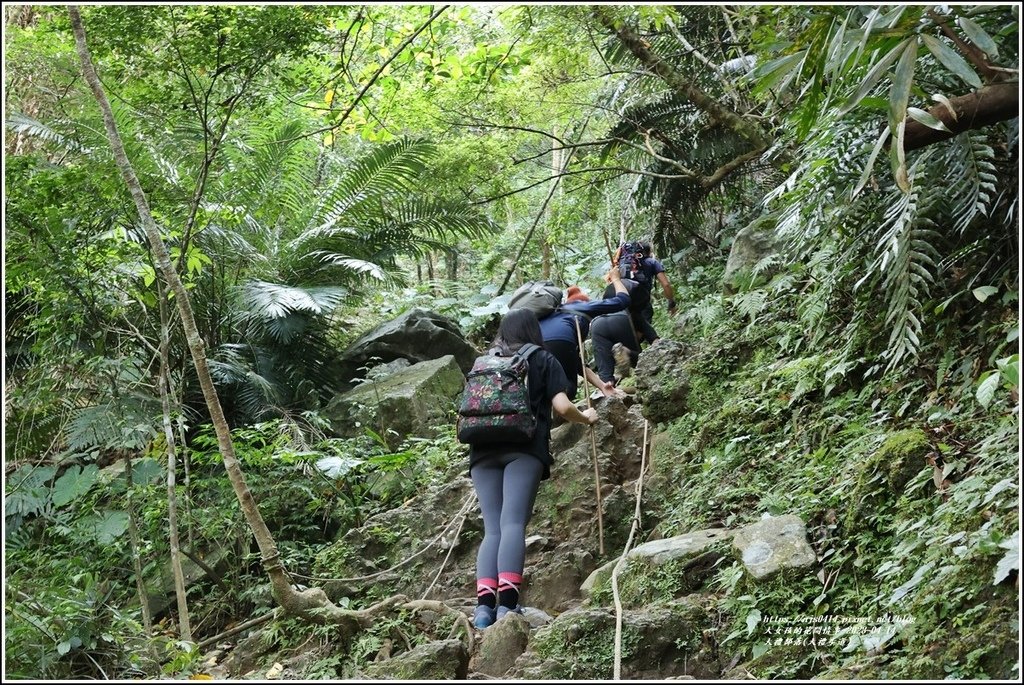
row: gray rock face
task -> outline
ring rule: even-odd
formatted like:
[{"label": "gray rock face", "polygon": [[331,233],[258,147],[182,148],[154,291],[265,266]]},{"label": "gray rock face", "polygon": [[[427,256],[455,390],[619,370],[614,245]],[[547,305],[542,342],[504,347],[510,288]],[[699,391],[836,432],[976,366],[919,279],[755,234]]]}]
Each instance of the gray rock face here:
[{"label": "gray rock face", "polygon": [[[684,598],[670,603],[623,612],[623,634],[632,636],[624,646],[622,657],[622,679],[648,679],[657,680],[683,673],[700,678],[716,678],[720,670],[717,653],[704,641],[703,628],[708,620],[707,609],[691,598]],[[594,609],[575,609],[561,614],[549,625],[537,631],[527,652],[518,661],[507,677],[526,680],[547,679],[611,679],[613,675],[613,661],[610,657],[610,649],[578,650],[572,645],[581,644],[609,646],[613,643],[616,619],[614,607]],[[572,655],[571,659],[541,657],[545,654],[555,653],[564,656]]]},{"label": "gray rock face", "polygon": [[[627,554],[626,562],[635,559],[644,561],[647,565],[657,567],[677,559],[692,560],[695,567],[701,557],[731,537],[734,533],[726,529],[707,529],[665,539],[652,541],[636,547]],[[584,582],[580,589],[583,594],[588,596],[599,586],[610,581],[613,569],[618,560],[613,560],[594,571]],[[699,585],[705,578],[694,577],[691,583]],[[721,555],[717,555],[707,564],[700,564],[701,567],[712,566],[714,561]],[[684,564],[686,574],[695,575],[690,566]],[[620,570],[620,577],[628,571],[628,563],[624,565],[625,571]]]},{"label": "gray rock face", "polygon": [[635,371],[637,391],[642,403],[642,411],[645,418],[656,423],[666,422],[683,415],[687,410],[687,398],[689,390],[689,375],[685,369],[686,355],[687,350],[681,343],[667,338],[659,338],[641,354]]},{"label": "gray rock face", "polygon": [[525,616],[511,613],[483,631],[479,649],[472,663],[473,671],[497,678],[502,677],[525,651],[529,642],[530,625]]},{"label": "gray rock face", "polygon": [[757,219],[739,231],[734,239],[722,279],[723,286],[727,292],[735,292],[742,274],[747,273],[764,258],[776,251],[776,238],[774,233],[775,219],[769,216]]},{"label": "gray rock face", "polygon": [[360,367],[385,363],[401,358],[415,363],[452,355],[464,374],[469,371],[478,352],[466,339],[456,323],[438,313],[425,309],[415,308],[363,335],[348,347],[342,355],[341,364],[342,378],[351,379],[365,377],[365,373]]},{"label": "gray rock face", "polygon": [[[440,358],[418,363],[376,380],[369,381],[335,398],[324,411],[335,433],[341,436],[361,435],[368,426],[390,440],[398,441],[408,435],[430,435],[434,426],[447,423],[450,411],[454,409],[454,400],[464,388],[465,378],[454,357],[447,355]],[[394,431],[396,435],[389,436],[386,431]]]},{"label": "gray rock face", "polygon": [[799,517],[794,515],[786,515],[778,517],[769,517],[739,529],[733,537],[734,549],[742,561],[748,573],[756,579],[762,579],[770,577],[784,569],[796,569],[812,567],[817,560],[816,554],[807,541],[805,525]]},{"label": "gray rock face", "polygon": [[381,662],[370,664],[362,669],[361,679],[410,680],[414,681],[429,680],[465,680],[468,673],[469,656],[462,641],[455,639],[430,642]]}]

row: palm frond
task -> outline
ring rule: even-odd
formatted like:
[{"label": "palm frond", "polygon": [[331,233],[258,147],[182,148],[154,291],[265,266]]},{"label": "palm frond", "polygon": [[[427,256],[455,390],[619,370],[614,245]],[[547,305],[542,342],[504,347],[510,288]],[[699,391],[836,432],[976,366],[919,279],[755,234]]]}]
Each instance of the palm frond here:
[{"label": "palm frond", "polygon": [[911,169],[912,185],[909,193],[904,194],[896,190],[896,201],[885,211],[884,220],[874,234],[877,256],[865,275],[855,287],[876,276],[882,276],[880,286],[888,300],[884,323],[890,327],[890,335],[884,355],[887,360],[887,368],[892,369],[906,358],[915,358],[920,348],[922,302],[926,299],[934,277],[929,268],[936,268],[937,249],[931,244],[940,236],[932,228],[935,224],[928,218],[934,198],[927,195],[923,187],[926,177],[922,170],[926,166],[929,155],[925,154],[918,159]]},{"label": "palm frond", "polygon": [[410,191],[415,182],[424,171],[428,160],[435,150],[433,143],[420,139],[403,139],[382,145],[357,161],[327,195],[324,212],[320,217],[320,228],[331,228],[343,216],[351,212],[358,213],[361,208],[385,196]]},{"label": "palm frond", "polygon": [[340,287],[298,287],[256,280],[250,280],[240,287],[240,302],[247,315],[266,320],[281,318],[298,313],[308,314],[316,316],[324,315],[332,311],[350,294],[347,289]]},{"label": "palm frond", "polygon": [[88,152],[82,145],[54,129],[30,117],[19,112],[12,112],[5,118],[5,125],[16,134],[21,134],[37,138],[46,142],[53,143],[67,150],[79,152]]}]

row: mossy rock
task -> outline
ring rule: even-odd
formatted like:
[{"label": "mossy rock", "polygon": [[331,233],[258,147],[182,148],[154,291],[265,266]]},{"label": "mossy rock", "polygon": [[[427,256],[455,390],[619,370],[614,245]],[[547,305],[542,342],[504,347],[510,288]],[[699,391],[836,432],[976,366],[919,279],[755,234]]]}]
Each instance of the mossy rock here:
[{"label": "mossy rock", "polygon": [[890,434],[872,457],[870,463],[876,467],[884,470],[887,484],[893,492],[902,492],[907,484],[926,464],[925,458],[932,449],[927,435],[921,429],[907,429]]},{"label": "mossy rock", "polygon": [[[692,675],[699,678],[717,677],[720,667],[712,649],[703,642],[703,629],[710,619],[707,608],[699,597],[694,596],[671,602],[623,612],[622,649],[622,677],[659,679],[681,675]],[[530,645],[529,657],[518,662],[516,676],[549,679],[612,679],[614,669],[615,615],[614,609],[579,609],[564,613],[548,626],[537,631]]]},{"label": "mossy rock", "polygon": [[856,482],[848,500],[850,507],[846,515],[846,530],[858,529],[857,521],[866,508],[882,508],[886,502],[895,503],[904,492],[909,482],[927,466],[927,457],[932,448],[927,435],[921,429],[907,429],[887,434],[878,448],[860,464],[855,464],[857,471]]},{"label": "mossy rock", "polygon": [[370,664],[362,668],[359,679],[409,680],[414,681],[443,680],[465,680],[468,673],[469,656],[461,640],[444,640],[430,642],[381,662]]}]

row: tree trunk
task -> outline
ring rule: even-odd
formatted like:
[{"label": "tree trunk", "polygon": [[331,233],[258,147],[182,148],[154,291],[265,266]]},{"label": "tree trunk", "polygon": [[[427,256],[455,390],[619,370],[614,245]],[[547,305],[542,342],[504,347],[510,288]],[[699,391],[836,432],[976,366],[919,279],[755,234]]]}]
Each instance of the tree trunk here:
[{"label": "tree trunk", "polygon": [[593,6],[593,13],[601,24],[607,29],[611,30],[623,44],[644,66],[657,75],[674,90],[712,118],[750,142],[757,149],[763,151],[769,147],[769,137],[753,122],[745,119],[707,94],[699,87],[682,76],[667,63],[651,51],[645,41],[625,25],[617,26],[615,21],[603,6]]},{"label": "tree trunk", "polygon": [[[542,253],[541,278],[550,280],[552,267],[551,248],[547,229],[539,238],[541,243]],[[558,148],[559,143],[553,137],[552,142],[551,164],[552,176],[558,176],[562,169],[561,152]],[[552,226],[555,215],[555,210],[553,204],[548,210],[545,225]],[[560,179],[556,178],[555,183],[556,187],[560,187]]]},{"label": "tree trunk", "polygon": [[248,487],[233,448],[229,428],[210,373],[203,342],[199,334],[188,294],[170,259],[169,253],[150,210],[147,199],[123,146],[110,106],[92,62],[78,6],[69,6],[68,10],[84,75],[102,112],[105,127],[114,158],[136,206],[154,258],[169,289],[173,293],[196,372],[217,437],[219,450],[228,476],[247,522],[257,542],[265,569],[269,576],[274,597],[288,612],[302,613],[325,604],[327,598],[322,591],[301,593],[295,590],[280,560],[279,551]]},{"label": "tree trunk", "polygon": [[159,305],[161,322],[159,390],[161,396],[162,418],[167,457],[167,485],[170,558],[178,610],[179,636],[182,640],[192,641],[189,613],[183,572],[181,565],[181,557],[177,513],[175,441],[171,415],[168,348],[170,335],[165,290],[161,288]]},{"label": "tree trunk", "polygon": [[909,151],[951,138],[964,131],[983,127],[1019,116],[1020,85],[1018,81],[1010,83],[994,83],[966,95],[949,99],[956,116],[943,104],[936,105],[929,110],[930,114],[943,122],[949,131],[936,130],[916,121],[908,119],[904,135],[904,149]]},{"label": "tree trunk", "polygon": [[459,254],[453,251],[446,254],[445,260],[447,279],[454,282],[458,280]]},{"label": "tree trunk", "polygon": [[128,529],[134,569],[136,578],[136,588],[140,603],[143,625],[147,635],[152,635],[153,622],[143,578],[143,569],[141,553],[141,546],[137,522],[137,515],[133,501],[132,493],[133,485],[132,463],[130,453],[125,456],[125,476],[127,484],[127,491]]}]

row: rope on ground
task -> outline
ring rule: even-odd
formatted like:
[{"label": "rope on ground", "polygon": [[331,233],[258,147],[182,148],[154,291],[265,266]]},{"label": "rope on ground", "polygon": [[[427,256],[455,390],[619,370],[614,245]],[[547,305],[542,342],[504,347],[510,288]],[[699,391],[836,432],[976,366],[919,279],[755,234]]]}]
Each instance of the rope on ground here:
[{"label": "rope on ground", "polygon": [[[470,492],[459,511],[444,527],[438,535],[419,551],[389,568],[363,576],[347,578],[332,578],[308,576],[289,571],[289,575],[308,580],[327,582],[349,583],[370,580],[399,569],[423,554],[441,540],[452,525],[458,520],[464,521],[476,498],[475,492]],[[459,526],[461,532],[462,522]]]},{"label": "rope on ground", "polygon": [[616,622],[614,642],[614,661],[613,680],[621,680],[622,607],[618,587],[618,575],[632,544],[635,534],[640,527],[641,505],[644,473],[646,469],[646,459],[648,447],[647,441],[649,421],[645,420],[642,446],[640,471],[636,483],[636,502],[634,515],[628,538],[623,550],[612,571],[611,582],[616,613]]},{"label": "rope on ground", "polygon": [[420,600],[425,600],[432,589],[437,582],[448,562],[454,550],[457,545],[458,539],[469,511],[469,507],[472,503],[472,499],[468,499],[469,505],[464,505],[460,511],[458,516],[460,520],[458,527],[453,537],[447,553],[435,576],[423,594]]},{"label": "rope on ground", "polygon": [[[592,448],[592,458],[594,467],[596,500],[598,521],[599,545],[599,555],[604,556],[603,517],[603,508],[601,497],[600,475],[598,462],[595,431],[593,425],[588,425]],[[587,368],[585,360],[581,330],[578,318],[574,316],[581,362],[581,372],[583,376],[585,393],[587,397],[588,408],[592,408],[592,403],[590,397],[590,390],[586,373]]]}]

